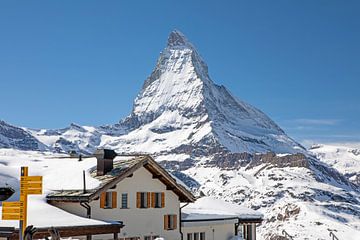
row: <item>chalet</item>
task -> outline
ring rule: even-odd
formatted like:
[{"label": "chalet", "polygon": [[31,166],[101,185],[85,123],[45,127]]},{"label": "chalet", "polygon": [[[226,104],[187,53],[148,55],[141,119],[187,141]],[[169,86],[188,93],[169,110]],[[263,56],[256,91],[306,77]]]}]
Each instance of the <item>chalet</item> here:
[{"label": "chalet", "polygon": [[[153,240],[159,237],[169,240],[226,240],[240,233],[248,240],[256,240],[255,224],[261,222],[262,215],[252,214],[249,218],[241,220],[241,216],[234,214],[225,215],[220,213],[216,215],[202,215],[194,210],[203,200],[197,200],[188,188],[177,179],[165,170],[148,155],[120,156],[110,150],[103,149],[96,151],[97,165],[90,170],[90,176],[101,183],[96,187],[91,189],[86,188],[73,190],[56,190],[46,196],[47,202],[61,209],[78,216],[104,221],[118,222],[123,224],[120,234],[115,237],[121,240]],[[96,235],[94,239],[114,239],[113,235]],[[87,239],[92,238],[88,235]]]}]

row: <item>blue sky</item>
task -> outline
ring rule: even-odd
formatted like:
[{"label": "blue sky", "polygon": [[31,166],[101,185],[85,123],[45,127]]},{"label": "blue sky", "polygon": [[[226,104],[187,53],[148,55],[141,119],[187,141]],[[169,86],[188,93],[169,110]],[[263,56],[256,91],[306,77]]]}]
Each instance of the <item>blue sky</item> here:
[{"label": "blue sky", "polygon": [[360,1],[314,1],[164,1],[100,1],[82,0],[38,1],[0,1],[0,118],[15,125],[37,128],[62,128],[73,122],[85,125],[97,125],[114,123],[131,112],[132,102],[146,78],[151,72],[171,30],[178,29],[184,33],[196,47],[208,64],[211,77],[218,84],[226,85],[237,97],[254,105],[269,115],[291,136],[300,141],[343,142],[360,141],[360,13]]}]

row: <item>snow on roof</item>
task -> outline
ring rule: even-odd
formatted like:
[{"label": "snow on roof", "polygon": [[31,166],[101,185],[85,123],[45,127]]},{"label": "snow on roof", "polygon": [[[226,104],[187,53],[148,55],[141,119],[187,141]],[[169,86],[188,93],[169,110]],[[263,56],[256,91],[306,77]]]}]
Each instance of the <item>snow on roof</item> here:
[{"label": "snow on roof", "polygon": [[210,197],[203,197],[188,205],[183,208],[182,220],[196,220],[205,219],[207,220],[223,218],[229,218],[252,219],[260,219],[264,218],[262,214],[254,210],[235,204],[223,201],[224,200],[217,199]]},{"label": "snow on roof", "polygon": [[[55,227],[78,226],[101,225],[107,225],[113,222],[108,222],[96,220],[80,217],[76,215],[71,214],[65,211],[46,203],[42,196],[29,196],[28,209],[28,225],[33,225],[38,228],[44,228],[52,226]],[[19,221],[13,220],[0,220],[0,226],[5,227],[12,227],[19,228]],[[0,211],[2,211],[2,206],[0,206]]]},{"label": "snow on roof", "polygon": [[[29,166],[29,175],[38,175],[43,176],[43,195],[28,195],[28,225],[33,225],[39,228],[53,226],[70,226],[99,225],[110,224],[110,222],[101,221],[80,217],[69,213],[47,203],[45,199],[47,194],[51,192],[55,189],[81,189],[83,185],[82,171],[91,169],[96,163],[96,158],[92,158],[86,159],[80,162],[75,158],[73,159],[63,158],[69,155],[58,154],[47,152],[43,153],[30,151],[24,151],[9,149],[0,149],[0,187],[6,183],[15,189],[15,193],[8,201],[19,201],[19,190],[20,166]],[[18,228],[18,221],[12,220],[2,220],[1,211],[2,213],[2,206],[0,201],[0,226],[5,227],[14,227]],[[87,172],[86,182],[87,188],[96,188],[101,184],[100,180],[92,178],[89,172]]]},{"label": "snow on roof", "polygon": [[70,197],[74,198],[79,197],[88,197],[90,196],[105,185],[118,177],[132,167],[141,161],[144,160],[144,156],[132,156],[130,157],[115,157],[113,164],[113,169],[109,172],[104,175],[98,176],[97,174],[96,165],[90,168],[89,172],[91,178],[96,180],[100,183],[95,187],[87,188],[84,194],[82,187],[75,189],[61,189],[55,190],[51,193],[48,194],[48,199],[52,199],[56,197]]}]

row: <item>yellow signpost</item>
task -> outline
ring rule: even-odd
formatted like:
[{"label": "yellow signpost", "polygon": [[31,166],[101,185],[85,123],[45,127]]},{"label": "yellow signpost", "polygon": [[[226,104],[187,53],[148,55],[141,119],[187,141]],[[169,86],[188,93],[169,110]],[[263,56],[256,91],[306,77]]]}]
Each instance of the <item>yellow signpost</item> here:
[{"label": "yellow signpost", "polygon": [[24,231],[27,225],[27,195],[32,194],[42,194],[42,176],[28,176],[28,167],[21,167],[20,190],[20,201],[16,202],[3,202],[2,211],[2,220],[20,220],[20,226],[19,239],[22,240],[23,238]]}]

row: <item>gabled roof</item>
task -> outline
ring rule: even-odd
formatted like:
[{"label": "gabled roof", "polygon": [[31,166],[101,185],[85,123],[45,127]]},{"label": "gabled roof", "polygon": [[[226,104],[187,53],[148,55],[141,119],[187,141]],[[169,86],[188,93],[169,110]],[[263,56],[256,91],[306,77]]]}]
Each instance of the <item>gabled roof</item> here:
[{"label": "gabled roof", "polygon": [[69,202],[89,202],[99,197],[101,193],[113,187],[124,179],[131,176],[136,170],[142,167],[146,169],[152,174],[154,178],[158,179],[167,186],[167,190],[171,190],[178,195],[181,202],[194,202],[196,197],[173,177],[153,159],[148,155],[138,155],[130,158],[126,158],[116,157],[114,160],[114,166],[113,170],[102,176],[97,176],[96,171],[96,166],[90,170],[91,177],[92,177],[100,181],[100,185],[96,188],[84,190],[80,189],[72,190],[56,190],[52,193],[48,194],[46,198],[48,201]]}]

